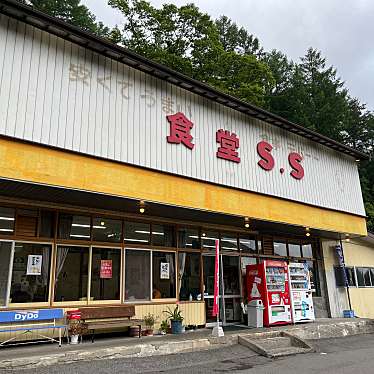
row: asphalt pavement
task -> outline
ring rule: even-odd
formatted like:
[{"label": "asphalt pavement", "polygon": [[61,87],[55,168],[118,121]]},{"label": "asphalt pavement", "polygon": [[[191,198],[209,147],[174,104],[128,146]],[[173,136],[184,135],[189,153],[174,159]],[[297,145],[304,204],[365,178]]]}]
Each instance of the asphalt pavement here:
[{"label": "asphalt pavement", "polygon": [[[243,373],[270,374],[281,373],[294,374],[315,373],[348,374],[374,373],[374,335],[368,334],[340,338],[311,341],[317,352],[272,360],[258,355],[243,346],[236,345],[213,350],[161,356],[121,359],[101,360],[60,365],[37,369],[38,374],[71,373],[77,374],[98,373],[102,374],[123,373],[165,373],[192,374]],[[25,374],[34,374],[36,370],[30,370],[4,371],[0,373]]]}]

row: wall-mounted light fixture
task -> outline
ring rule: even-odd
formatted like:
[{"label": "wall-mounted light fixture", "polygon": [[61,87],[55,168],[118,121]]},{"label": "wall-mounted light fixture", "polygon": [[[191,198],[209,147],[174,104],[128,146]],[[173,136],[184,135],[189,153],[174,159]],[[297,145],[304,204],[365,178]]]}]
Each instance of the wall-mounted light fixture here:
[{"label": "wall-mounted light fixture", "polygon": [[145,203],[142,199],[139,203],[139,211],[142,215],[145,211]]},{"label": "wall-mounted light fixture", "polygon": [[244,221],[246,222],[244,224],[245,228],[249,228],[250,227],[249,218],[250,217],[245,217]]}]

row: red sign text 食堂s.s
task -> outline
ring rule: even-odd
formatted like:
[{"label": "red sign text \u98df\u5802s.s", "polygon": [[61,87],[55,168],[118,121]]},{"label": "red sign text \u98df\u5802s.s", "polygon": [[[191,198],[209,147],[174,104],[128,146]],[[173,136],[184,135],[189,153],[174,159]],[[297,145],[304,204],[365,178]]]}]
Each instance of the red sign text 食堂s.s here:
[{"label": "red sign text \u98df\u5802s.s", "polygon": [[[182,144],[192,151],[194,147],[193,138],[191,131],[194,126],[193,122],[188,119],[181,111],[172,115],[168,115],[167,119],[170,125],[170,133],[167,137],[167,142],[174,144]],[[238,150],[239,148],[239,136],[233,132],[222,129],[216,130],[216,141],[219,145],[215,157],[238,163],[241,161]],[[263,140],[257,144],[257,153],[260,158],[258,164],[264,171],[272,171],[275,166],[275,160],[272,154],[273,146],[269,143]],[[290,175],[297,180],[301,180],[304,176],[304,169],[301,163],[303,161],[303,157],[298,152],[291,152],[288,156],[288,163],[292,170],[291,169]],[[286,171],[282,166],[279,171],[282,174]]]},{"label": "red sign text \u98df\u5802s.s", "polygon": [[[257,144],[257,152],[261,159],[258,164],[261,168],[267,171],[273,170],[275,165],[275,160],[271,152],[273,150],[273,146],[269,143],[265,141],[262,141]],[[304,176],[304,169],[301,164],[303,157],[299,153],[293,152],[288,155],[288,162],[292,169],[290,175],[294,178],[298,180],[302,179]],[[280,168],[280,173],[282,174],[285,172],[284,168]]]}]

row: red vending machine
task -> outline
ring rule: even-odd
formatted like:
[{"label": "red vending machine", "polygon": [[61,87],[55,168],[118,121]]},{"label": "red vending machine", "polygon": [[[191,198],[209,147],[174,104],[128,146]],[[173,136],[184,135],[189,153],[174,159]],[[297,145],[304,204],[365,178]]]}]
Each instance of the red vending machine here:
[{"label": "red vending machine", "polygon": [[260,264],[246,266],[246,278],[248,302],[255,300],[261,299],[265,308],[264,313],[264,326],[270,326],[283,324],[287,324],[292,322],[290,293],[288,267],[286,261],[280,261],[265,260]]}]

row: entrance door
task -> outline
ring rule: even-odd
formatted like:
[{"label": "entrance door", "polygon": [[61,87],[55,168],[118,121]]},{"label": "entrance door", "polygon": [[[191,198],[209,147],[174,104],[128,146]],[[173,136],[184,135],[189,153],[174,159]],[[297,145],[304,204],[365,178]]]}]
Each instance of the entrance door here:
[{"label": "entrance door", "polygon": [[[220,288],[219,293],[219,314],[220,322],[224,325],[241,322],[241,311],[240,302],[241,298],[240,293],[240,283],[239,279],[240,275],[239,258],[238,256],[220,255],[220,277],[219,284]],[[214,281],[215,259],[215,255],[203,255],[204,275],[204,298],[206,306],[206,316],[207,326],[213,326],[216,321],[216,317],[212,317],[214,293]]]}]

